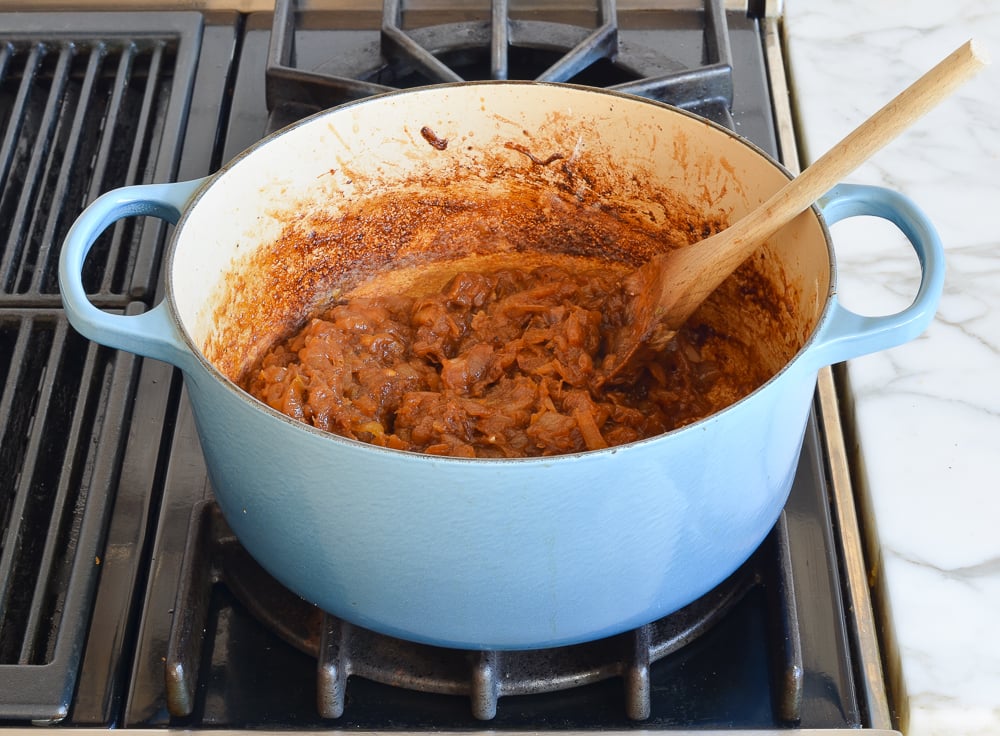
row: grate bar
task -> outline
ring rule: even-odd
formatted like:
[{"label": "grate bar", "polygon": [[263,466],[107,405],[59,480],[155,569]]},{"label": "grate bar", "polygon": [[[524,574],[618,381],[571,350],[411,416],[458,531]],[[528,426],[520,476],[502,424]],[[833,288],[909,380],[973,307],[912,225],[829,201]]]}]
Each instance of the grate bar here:
[{"label": "grate bar", "polygon": [[322,92],[331,92],[333,98],[341,101],[356,100],[372,95],[390,91],[392,87],[384,85],[283,66],[274,66],[270,68],[271,75],[268,79],[267,94],[268,103],[272,108],[278,103],[269,101],[280,99],[274,88],[280,86],[282,98],[295,99],[304,104],[311,104],[319,109],[328,105]]},{"label": "grate bar", "polygon": [[724,0],[706,0],[705,4],[706,60],[709,64],[719,64],[727,67],[731,70],[733,65],[731,44],[728,32],[728,24],[726,20]]},{"label": "grate bar", "polygon": [[701,106],[708,100],[719,100],[725,103],[727,110],[731,105],[733,90],[731,67],[723,64],[715,64],[692,70],[687,70],[657,77],[651,77],[610,86],[609,88],[617,91],[629,93],[672,104],[678,107],[691,108]]},{"label": "grate bar", "polygon": [[347,636],[346,632],[351,625],[338,619],[331,618],[323,629],[320,641],[320,653],[317,669],[317,704],[320,715],[325,718],[336,719],[343,715],[346,705],[346,684],[349,673],[344,666],[345,661],[339,653]]},{"label": "grate bar", "polygon": [[[0,393],[0,418],[5,418],[2,426],[12,433],[11,421],[15,401],[23,405],[24,397],[18,390],[20,372],[26,369],[25,361],[13,359],[25,353],[25,344],[28,339],[28,331],[19,330],[9,352],[2,356],[7,363],[0,365],[6,377],[2,393]],[[6,335],[7,331],[6,325],[0,319],[0,336]],[[10,463],[4,467],[12,467],[12,458],[0,455],[0,460]],[[6,515],[0,512],[0,524],[4,521]],[[0,440],[4,440],[4,434],[0,431]],[[2,345],[6,346],[10,343],[5,339]],[[0,504],[5,497],[0,494]],[[1,482],[4,476],[0,476]]]},{"label": "grate bar", "polygon": [[8,67],[10,63],[14,50],[13,45],[8,42],[0,44],[0,81],[1,83],[6,76]]},{"label": "grate bar", "polygon": [[[124,100],[129,80],[136,55],[135,46],[130,44],[121,50],[110,100],[107,103],[105,111],[106,116],[105,129],[112,131],[119,128],[124,106]],[[111,152],[112,140],[111,136],[105,135],[100,137],[100,146],[96,154],[94,171],[90,181],[90,186],[87,196],[88,202],[96,197],[105,190],[105,177],[108,169]]]},{"label": "grate bar", "polygon": [[380,93],[390,91],[391,87],[374,83],[295,68],[295,32],[294,12],[295,0],[275,0],[273,27],[269,40],[265,85],[265,96],[268,109],[274,109],[280,100],[291,99],[321,107],[327,106],[327,101],[323,98],[322,91],[334,92],[334,98],[342,100],[353,100]]},{"label": "grate bar", "polygon": [[[100,72],[105,50],[104,44],[100,44],[91,49],[71,124],[67,142],[52,196],[52,205],[66,201],[73,170],[73,164],[79,156],[86,109],[86,102],[93,95],[97,76]],[[50,206],[46,214],[39,210],[37,217],[46,217],[46,224],[39,244],[36,265],[30,278],[30,291],[37,292],[52,285],[45,282],[45,276],[51,273],[50,259],[54,258],[56,234],[64,213],[63,207]]]},{"label": "grate bar", "polygon": [[402,10],[400,0],[384,0],[381,30],[382,51],[387,56],[405,59],[419,68],[432,80],[440,82],[460,82],[465,81],[455,71],[417,43],[402,29]]},{"label": "grate bar", "polygon": [[471,671],[469,677],[469,695],[472,713],[477,720],[491,720],[496,717],[501,689],[501,681],[504,671],[503,664],[504,652],[492,650],[473,652],[470,656],[471,661]]},{"label": "grate bar", "polygon": [[[612,89],[653,99],[687,109],[697,109],[709,101],[720,101],[727,112],[732,109],[734,98],[732,53],[725,10],[724,0],[705,0],[704,6],[705,30],[705,58],[702,66],[669,74],[650,77],[611,86]],[[731,118],[724,121],[731,129]]]},{"label": "grate bar", "polygon": [[497,80],[507,80],[509,76],[509,55],[510,39],[509,6],[508,0],[491,0],[491,78]]},{"label": "grate bar", "polygon": [[[12,486],[13,502],[10,508],[6,530],[6,539],[0,559],[0,587],[5,593],[0,605],[0,661],[5,661],[17,640],[23,640],[23,632],[11,625],[21,620],[22,612],[16,609],[18,602],[12,595],[16,584],[27,574],[24,567],[30,555],[23,551],[26,539],[25,532],[32,512],[36,510],[38,501],[32,497],[34,489],[30,471],[26,474],[18,473],[18,481]],[[23,385],[35,377],[38,393],[37,403],[34,413],[35,417],[45,414],[52,399],[54,381],[46,379],[51,371],[49,365],[54,348],[51,343],[46,348],[41,370],[27,370],[18,377],[23,379],[19,392],[32,387]],[[19,466],[31,468],[37,464],[41,432],[29,431],[23,459]],[[41,352],[37,343],[32,346],[26,345],[25,357],[34,358]],[[26,331],[34,331],[36,322],[30,318],[26,322]],[[29,664],[19,659],[17,664]]]},{"label": "grate bar", "polygon": [[774,593],[775,600],[772,604],[780,629],[781,657],[775,668],[776,706],[780,717],[785,723],[795,724],[801,721],[805,670],[797,607],[791,550],[786,517],[783,512],[776,528],[775,540],[776,554],[776,589]]},{"label": "grate bar", "polygon": [[612,59],[618,54],[618,26],[615,0],[600,0],[600,26],[575,47],[562,56],[559,60],[537,77],[537,81],[556,82],[567,81],[597,61],[604,58]]},{"label": "grate bar", "polygon": [[[17,123],[11,126],[5,139],[0,166],[0,181],[12,181],[11,174],[23,123],[29,118],[27,111],[35,77],[39,72],[47,50],[44,44],[36,44],[30,53],[13,108],[17,116]],[[20,187],[15,184],[6,188],[11,197],[17,195],[19,203],[30,202],[36,188],[37,170],[42,152],[47,149],[45,133],[53,118],[53,107],[56,96],[51,93],[40,125],[42,144],[33,146],[25,184]],[[27,206],[18,206],[14,219],[6,229],[8,233],[5,246],[0,258],[0,280],[6,292],[10,288],[13,266],[20,254],[23,241],[23,223],[29,210]],[[68,63],[64,52],[60,60],[60,68]],[[66,69],[61,69],[63,76]]]},{"label": "grate bar", "polygon": [[[80,518],[75,512],[86,502],[86,493],[79,491],[80,463],[87,458],[95,437],[86,429],[92,417],[87,405],[93,400],[89,387],[107,385],[100,378],[96,344],[87,342],[84,349],[86,354],[78,376],[56,377],[56,385],[74,384],[80,387],[71,411],[71,419],[68,425],[69,442],[60,450],[50,447],[47,467],[61,459],[61,467],[52,500],[52,513],[49,519],[45,545],[38,565],[36,585],[26,626],[20,661],[24,663],[48,661],[52,642],[43,636],[46,617],[63,610],[68,584],[64,570],[56,570],[58,559],[72,557],[75,552]],[[59,321],[51,354],[61,357],[64,364],[69,350],[78,351],[82,346],[67,346],[68,322]],[[51,431],[48,426],[54,419],[46,411],[41,437],[49,437]],[[59,373],[70,372],[70,368],[60,364]],[[50,630],[54,628],[58,621],[52,620]],[[40,651],[41,645],[46,645],[46,651]]]},{"label": "grate bar", "polygon": [[[34,418],[35,425],[30,435],[23,466],[30,470],[21,474],[16,493],[22,511],[17,518],[17,537],[21,543],[15,552],[20,552],[27,532],[41,532],[40,527],[31,528],[30,522],[35,518],[50,518],[48,533],[51,534],[52,520],[58,521],[62,512],[58,501],[65,503],[65,498],[60,499],[58,490],[54,498],[46,493],[47,488],[36,483],[33,470],[37,468],[43,452],[41,446],[43,439],[44,417],[48,416],[53,400],[54,389],[59,384],[55,379],[53,365],[58,356],[65,352],[68,325],[64,322],[55,326],[46,357],[45,379],[42,383]],[[46,547],[40,560],[36,554],[22,554],[20,579],[23,584],[33,582],[34,593],[28,607],[21,639],[22,643],[18,663],[23,664],[38,663],[32,657],[39,634],[39,617],[43,614],[37,607],[45,605],[43,599],[45,575],[42,566],[52,564],[51,539],[45,534]],[[26,502],[29,498],[32,502],[29,514]],[[15,615],[22,616],[22,612],[14,611]],[[46,513],[50,507],[52,514]]]},{"label": "grate bar", "polygon": [[64,46],[59,52],[52,85],[49,90],[43,114],[35,136],[23,187],[20,192],[17,212],[10,226],[4,257],[6,262],[0,268],[7,291],[13,290],[15,273],[14,266],[19,262],[23,267],[26,261],[24,253],[29,244],[31,222],[37,215],[38,199],[41,195],[41,185],[44,180],[59,121],[60,104],[64,94],[75,50],[72,46]]},{"label": "grate bar", "polygon": [[[15,412],[16,402],[23,402],[26,392],[22,390],[23,375],[32,371],[35,366],[31,361],[34,356],[26,353],[30,337],[30,330],[18,330],[12,344],[7,337],[10,331],[4,323],[0,321],[0,329],[5,345],[10,345],[9,360],[9,364],[1,366],[5,371],[6,377],[0,399],[0,415],[4,420],[0,430],[0,460],[5,470],[0,479],[0,530],[8,530],[24,511],[18,506],[19,500],[13,489],[17,485],[21,440],[27,433],[28,414],[22,411]],[[11,589],[10,581],[13,569],[14,546],[17,539],[8,531],[0,539],[0,638],[3,634],[4,611],[9,604]],[[28,360],[14,358],[28,355]]]},{"label": "grate bar", "polygon": [[[110,98],[105,108],[106,121],[104,125],[105,132],[118,130],[124,115],[126,95],[136,57],[136,47],[130,44],[121,50]],[[86,201],[80,204],[84,206],[95,199],[112,184],[106,183],[114,144],[114,136],[106,133],[100,137]],[[109,273],[114,270],[110,265],[115,263],[114,255],[120,252],[123,224],[119,221],[112,229],[110,234],[106,233],[101,238],[111,238],[110,252],[102,259],[107,266],[100,271],[103,275],[99,289],[89,288],[88,292],[110,293],[110,280]],[[131,177],[124,180],[131,183]]]},{"label": "grate bar", "polygon": [[651,653],[653,649],[653,625],[645,625],[632,630],[631,646],[627,653],[627,661],[623,669],[625,689],[625,706],[628,717],[633,720],[640,721],[648,719],[651,713],[651,690],[650,677]]},{"label": "grate bar", "polygon": [[65,93],[75,50],[73,46],[64,46],[59,51],[56,66],[53,72],[53,82],[48,92],[43,114],[35,136],[25,182],[20,192],[17,214],[10,226],[7,245],[4,253],[7,263],[0,267],[8,291],[14,290],[18,275],[22,276],[29,258],[27,252],[31,245],[32,226],[45,204],[39,200],[44,196],[43,184],[51,165],[50,154],[53,149],[60,120],[61,102]]},{"label": "grate bar", "polygon": [[31,345],[32,325],[30,321],[19,332],[12,357],[12,369],[8,374],[4,392],[6,434],[3,438],[4,444],[1,448],[10,464],[3,494],[9,500],[5,507],[3,518],[5,534],[0,552],[0,659],[2,659],[2,643],[6,635],[6,611],[11,604],[12,578],[21,543],[20,524],[27,502],[26,494],[16,489],[24,487],[18,482],[21,452],[11,447],[20,446],[22,437],[29,434],[29,419],[24,412],[12,412],[12,402],[16,396],[19,402],[24,402],[24,397],[33,393],[26,384],[26,376],[44,374],[44,361],[38,362],[39,351],[36,345]]},{"label": "grate bar", "polygon": [[[18,141],[24,122],[26,105],[35,75],[44,55],[44,46],[39,42],[33,46],[27,57],[20,84],[11,108],[11,118],[0,151],[0,183],[9,181]],[[13,45],[9,43],[4,47],[8,58],[13,52]]]},{"label": "grate bar", "polygon": [[[133,145],[125,174],[125,182],[133,182],[148,181],[140,169],[145,162],[147,151],[155,137],[150,129],[150,122],[154,107],[155,95],[162,69],[164,43],[158,42],[153,48],[148,75],[143,93],[139,117],[136,126],[142,137],[135,140]],[[121,220],[115,224],[111,250],[108,259],[109,263],[117,264],[122,256],[122,249],[130,246],[127,235],[136,225],[131,221]],[[137,50],[134,44],[129,46],[127,55],[130,61],[127,71],[123,69],[124,75],[117,80],[116,87],[124,93],[129,85]],[[108,268],[104,270],[100,291],[109,292],[113,290],[115,280],[119,275],[114,268]]]},{"label": "grate bar", "polygon": [[25,178],[25,182],[19,193],[19,200],[16,214],[9,227],[7,242],[0,270],[6,290],[12,290],[15,274],[15,263],[25,264],[24,251],[28,246],[31,222],[34,218],[50,152],[59,120],[60,103],[64,94],[75,49],[71,46],[64,46],[59,52],[53,75],[53,84],[49,90],[43,113],[39,124]]}]

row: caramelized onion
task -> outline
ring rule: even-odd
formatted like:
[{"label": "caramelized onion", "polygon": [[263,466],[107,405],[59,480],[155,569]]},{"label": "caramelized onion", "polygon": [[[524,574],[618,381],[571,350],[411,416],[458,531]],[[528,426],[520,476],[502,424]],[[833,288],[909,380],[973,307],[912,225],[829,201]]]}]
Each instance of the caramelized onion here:
[{"label": "caramelized onion", "polygon": [[275,409],[327,431],[385,447],[458,457],[525,457],[597,450],[660,434],[709,414],[754,389],[766,376],[752,369],[752,361],[736,340],[706,331],[681,332],[669,350],[651,358],[633,385],[603,388],[600,365],[624,297],[615,277],[598,272],[572,273],[554,265],[531,270],[507,269],[486,273],[460,272],[437,294],[418,298],[403,296],[360,297],[336,305],[310,320],[297,334],[273,348],[244,382],[244,388]]}]

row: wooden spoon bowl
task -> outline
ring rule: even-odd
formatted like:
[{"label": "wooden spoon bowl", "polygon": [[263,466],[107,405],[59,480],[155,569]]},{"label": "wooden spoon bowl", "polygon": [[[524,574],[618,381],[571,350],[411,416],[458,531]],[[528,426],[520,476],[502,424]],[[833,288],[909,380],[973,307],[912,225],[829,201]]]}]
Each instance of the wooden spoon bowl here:
[{"label": "wooden spoon bowl", "polygon": [[771,236],[812,205],[815,201],[945,98],[988,63],[986,56],[971,39],[940,62],[859,126],[802,173],[732,226],[693,245],[655,256],[627,278],[625,285],[631,299],[625,323],[616,336],[607,363],[606,384],[632,380],[635,365],[650,352],[663,349],[687,320],[714,290]]}]

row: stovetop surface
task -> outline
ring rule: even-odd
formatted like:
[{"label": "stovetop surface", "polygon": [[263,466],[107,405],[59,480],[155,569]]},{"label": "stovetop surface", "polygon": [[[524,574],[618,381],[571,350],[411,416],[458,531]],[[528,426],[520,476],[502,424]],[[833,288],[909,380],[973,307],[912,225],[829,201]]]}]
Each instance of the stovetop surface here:
[{"label": "stovetop surface", "polygon": [[[423,694],[351,677],[344,716],[332,721],[317,713],[317,661],[260,623],[226,583],[212,585],[191,713],[174,715],[168,706],[164,670],[193,509],[212,495],[181,376],[169,366],[85,344],[64,323],[53,273],[58,243],[81,206],[101,192],[126,183],[191,179],[209,174],[273,129],[311,110],[308,105],[267,105],[265,71],[272,25],[271,14],[207,13],[2,15],[0,65],[6,174],[0,218],[13,226],[3,251],[0,320],[7,361],[2,364],[3,454],[6,473],[2,507],[7,539],[31,536],[16,519],[58,512],[42,567],[24,562],[36,551],[4,542],[1,572],[10,571],[0,609],[0,693],[22,692],[37,677],[27,696],[0,695],[0,714],[12,724],[50,720],[76,726],[227,728],[473,729],[484,726],[471,715],[467,697]],[[559,693],[502,698],[491,729],[748,728],[835,728],[864,726],[843,606],[819,427],[813,418],[807,430],[802,460],[781,525],[753,559],[749,589],[723,618],[688,645],[656,662],[651,669],[652,713],[641,723],[626,717],[619,677]],[[94,302],[107,309],[138,313],[159,299],[161,260],[168,229],[152,220],[119,226],[94,248],[87,284]],[[732,108],[705,103],[695,110],[725,124],[778,157],[758,20],[729,12],[729,40],[734,63]],[[347,43],[370,54],[376,31],[331,31],[322,17],[309,17],[295,36],[298,63],[317,70],[332,66],[328,49]],[[686,19],[679,29],[658,33],[642,27],[622,35],[622,44],[634,58],[669,42],[671,65],[693,65],[705,55],[702,33]],[[800,657],[788,673],[789,629],[774,606],[782,585],[800,614],[792,626]],[[75,579],[80,599],[60,593],[43,617],[18,613],[54,596],[52,579]],[[775,574],[773,557],[786,547],[791,566]],[[52,439],[60,422],[73,428],[68,440]],[[70,633],[85,635],[86,646],[66,642]],[[24,144],[33,134],[48,142],[43,146]],[[605,69],[618,82],[630,73]],[[86,101],[97,100],[97,112],[86,112]],[[40,469],[63,467],[51,479]],[[27,117],[19,124],[13,115],[24,107]],[[382,69],[382,82],[401,73]]]}]

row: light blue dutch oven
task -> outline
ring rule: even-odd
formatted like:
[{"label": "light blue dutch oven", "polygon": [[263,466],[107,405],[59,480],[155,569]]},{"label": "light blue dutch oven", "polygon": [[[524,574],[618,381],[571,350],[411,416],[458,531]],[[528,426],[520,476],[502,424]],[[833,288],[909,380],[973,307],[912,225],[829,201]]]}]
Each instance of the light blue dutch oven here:
[{"label": "light blue dutch oven", "polygon": [[[316,230],[347,207],[363,216],[388,192],[454,194],[457,199],[505,190],[540,191],[532,218],[565,217],[565,207],[623,213],[619,219],[652,231],[691,206],[711,217],[734,219],[787,182],[788,174],[767,156],[731,133],[677,109],[627,96],[571,86],[502,82],[439,86],[380,96],[322,113],[262,141],[207,180],[119,189],[100,197],[78,219],[64,243],[59,272],[65,308],[74,327],[93,341],[171,363],[184,372],[214,490],[228,522],[247,549],[271,574],[302,597],[357,625],[420,642],[465,648],[524,649],[573,643],[611,635],[662,617],[706,593],[738,568],[765,538],[787,500],[820,367],[910,341],[930,323],[942,291],[943,249],[930,223],[912,203],[896,193],[871,187],[841,186],[771,239],[753,266],[779,286],[792,317],[774,335],[755,324],[753,309],[738,309],[732,324],[761,345],[761,360],[775,361],[773,378],[724,410],[671,433],[621,447],[558,457],[504,460],[442,458],[387,450],[330,435],[289,419],[247,395],[232,381],[309,308],[330,297],[332,281],[363,278],[368,242],[315,238]],[[845,309],[836,298],[834,257],[826,224],[854,215],[872,215],[895,222],[913,245],[923,273],[913,304],[898,314],[866,318]],[[166,299],[141,316],[109,315],[90,304],[81,282],[82,265],[93,242],[117,219],[148,214],[176,223],[166,263]],[[385,272],[408,274],[408,243],[458,241],[452,256],[474,245],[449,235],[448,207],[408,228],[398,251],[376,257]],[[488,211],[477,216],[482,233],[509,226],[509,217],[497,225]],[[287,237],[290,231],[316,244],[306,248]],[[501,239],[486,249],[512,247]]]}]

